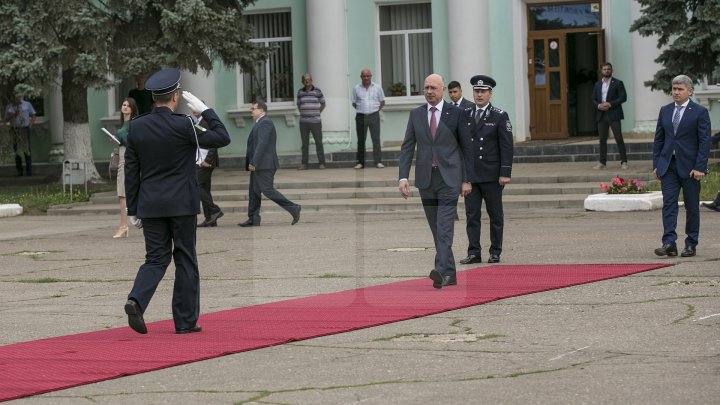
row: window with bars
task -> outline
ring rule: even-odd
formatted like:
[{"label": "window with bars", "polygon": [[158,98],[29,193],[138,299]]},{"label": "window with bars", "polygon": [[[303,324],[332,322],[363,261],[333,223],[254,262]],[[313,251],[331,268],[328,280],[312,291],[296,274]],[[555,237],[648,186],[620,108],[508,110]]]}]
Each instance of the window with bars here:
[{"label": "window with bars", "polygon": [[423,85],[424,78],[433,72],[433,65],[431,3],[420,3],[379,6],[379,23],[381,84],[387,96],[402,96],[419,95]]},{"label": "window with bars", "polygon": [[288,101],[294,101],[293,86],[291,17],[289,12],[275,12],[273,13],[244,15],[247,21],[252,27],[252,37],[250,41],[258,46],[266,47],[271,46],[276,48],[265,62],[257,64],[254,73],[242,73],[244,103],[250,103],[260,98],[268,103]]}]

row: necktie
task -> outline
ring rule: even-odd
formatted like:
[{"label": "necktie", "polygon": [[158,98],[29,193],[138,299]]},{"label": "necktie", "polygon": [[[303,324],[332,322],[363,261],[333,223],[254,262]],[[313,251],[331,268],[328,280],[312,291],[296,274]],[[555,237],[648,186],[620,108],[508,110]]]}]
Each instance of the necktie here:
[{"label": "necktie", "polygon": [[431,115],[430,122],[430,133],[433,140],[435,139],[435,136],[437,128],[437,124],[435,115],[435,111],[437,111],[437,107],[431,107],[430,110]]},{"label": "necktie", "polygon": [[454,102],[455,107],[456,106],[459,106],[458,102]]},{"label": "necktie", "polygon": [[476,124],[479,124],[482,116],[483,114],[483,110],[478,108],[477,110],[476,108],[475,119]]},{"label": "necktie", "polygon": [[676,106],[676,111],[673,117],[672,122],[674,133],[675,134],[679,125],[681,114],[681,112],[684,107],[685,106]]}]

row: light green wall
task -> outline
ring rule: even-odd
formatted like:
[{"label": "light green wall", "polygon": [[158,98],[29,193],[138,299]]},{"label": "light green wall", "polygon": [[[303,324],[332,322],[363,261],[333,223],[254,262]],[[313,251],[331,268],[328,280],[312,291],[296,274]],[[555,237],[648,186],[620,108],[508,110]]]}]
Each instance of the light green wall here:
[{"label": "light green wall", "polygon": [[635,127],[635,110],[633,107],[635,101],[634,86],[634,76],[632,46],[632,36],[628,29],[633,22],[631,15],[630,2],[626,0],[612,0],[611,5],[611,35],[605,34],[606,50],[610,44],[611,54],[606,54],[606,58],[613,66],[613,75],[623,81],[627,94],[627,100],[623,105],[624,118],[621,122],[623,131],[632,131]]},{"label": "light green wall", "polygon": [[[108,140],[101,130],[102,125],[101,118],[107,116],[107,105],[108,93],[106,90],[88,89],[88,110],[89,126],[92,149],[92,156],[95,161],[108,161],[112,150],[115,146],[112,142]],[[115,132],[112,129],[108,128],[111,132]]]},{"label": "light green wall", "polygon": [[[488,5],[488,13],[484,20],[478,22],[488,27],[489,42],[488,47],[490,72],[486,73],[496,80],[497,85],[493,92],[491,103],[507,112],[512,123],[515,123],[515,99],[514,95],[515,89],[513,54],[515,47],[522,43],[521,39],[515,39],[513,35],[513,12],[512,1],[490,1]],[[476,72],[482,75],[483,72]]]}]

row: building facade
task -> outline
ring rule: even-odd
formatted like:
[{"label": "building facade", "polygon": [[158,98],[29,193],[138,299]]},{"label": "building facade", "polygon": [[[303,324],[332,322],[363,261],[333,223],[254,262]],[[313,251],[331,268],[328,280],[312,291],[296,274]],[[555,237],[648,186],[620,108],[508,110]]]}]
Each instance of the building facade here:
[{"label": "building facade", "polygon": [[[424,77],[433,72],[461,83],[466,98],[473,99],[469,78],[478,73],[492,76],[498,84],[494,91],[493,104],[507,111],[513,123],[515,142],[597,135],[590,97],[602,61],[612,62],[615,76],[624,81],[628,95],[623,123],[623,132],[654,133],[659,107],[671,100],[669,96],[643,86],[659,68],[653,61],[659,53],[655,38],[644,38],[628,31],[631,23],[640,16],[640,4],[631,0],[563,1],[501,0],[258,0],[244,15],[254,25],[253,42],[278,48],[253,76],[235,68],[218,65],[211,73],[183,74],[182,86],[214,107],[229,129],[233,143],[220,151],[221,156],[243,156],[252,121],[249,110],[250,102],[259,95],[268,100],[269,111],[278,131],[278,153],[299,153],[301,145],[295,96],[304,73],[311,72],[315,85],[323,90],[327,104],[322,116],[325,153],[356,149],[354,113],[350,100],[352,88],[360,82],[360,70],[368,67],[385,92],[387,103],[381,114],[382,141],[387,145],[398,145],[403,139],[409,110],[423,103],[422,89]],[[120,103],[134,83],[130,77],[111,91],[89,91],[88,98],[93,155],[96,160],[107,160],[112,147],[99,129],[117,125]],[[720,86],[703,84],[696,89],[695,100],[709,107],[714,129],[720,127]],[[49,132],[58,125],[45,125]]]}]

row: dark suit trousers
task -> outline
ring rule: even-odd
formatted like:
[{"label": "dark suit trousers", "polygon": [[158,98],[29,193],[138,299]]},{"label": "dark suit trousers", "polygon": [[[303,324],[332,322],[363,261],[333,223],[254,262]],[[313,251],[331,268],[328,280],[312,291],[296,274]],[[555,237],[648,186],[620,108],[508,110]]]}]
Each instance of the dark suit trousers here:
[{"label": "dark suit trousers", "polygon": [[621,162],[627,162],[627,156],[624,141],[621,130],[621,124],[619,120],[611,121],[606,112],[603,112],[601,119],[597,124],[600,142],[600,155],[599,162],[603,164],[607,164],[607,142],[609,129],[613,129],[612,130],[621,159]]},{"label": "dark suit trousers", "polygon": [[322,141],[322,123],[306,123],[300,122],[299,126],[301,137],[302,146],[301,147],[301,164],[308,164],[309,156],[309,136],[311,132],[315,142],[318,161],[321,164],[325,164],[324,149]]},{"label": "dark suit trousers", "polygon": [[298,206],[294,203],[290,201],[282,194],[274,188],[274,177],[276,170],[258,170],[251,172],[250,181],[248,217],[254,223],[260,221],[261,194],[265,196],[292,214],[296,211]]},{"label": "dark suit trousers", "polygon": [[175,278],[172,301],[173,318],[176,329],[189,328],[195,326],[199,316],[199,273],[196,252],[196,215],[174,217],[143,219],[143,231],[145,239],[146,257],[145,262],[140,268],[137,274],[134,285],[128,297],[136,301],[143,312],[145,312],[172,259],[175,265]]},{"label": "dark suit trousers", "polygon": [[358,139],[357,162],[358,163],[365,165],[365,159],[367,132],[369,128],[373,145],[373,158],[376,165],[382,162],[382,157],[380,135],[380,120],[379,111],[368,115],[357,113],[356,116],[356,130]]},{"label": "dark suit trousers", "polygon": [[685,232],[687,236],[685,242],[685,247],[694,247],[698,244],[700,223],[699,198],[701,186],[700,181],[690,178],[682,178],[678,175],[677,171],[675,158],[673,157],[670,162],[667,172],[661,178],[661,188],[663,196],[663,207],[662,211],[663,227],[663,231],[662,244],[676,244],[677,237],[676,228],[679,209],[678,204],[678,198],[681,188],[683,193],[684,205],[686,212],[686,219]]},{"label": "dark suit trousers", "polygon": [[500,255],[502,251],[503,232],[504,224],[504,214],[502,200],[503,187],[497,181],[491,182],[473,183],[471,193],[465,197],[465,205],[467,221],[466,228],[468,239],[468,255],[472,255],[481,256],[481,250],[480,238],[481,232],[481,211],[483,200],[486,205],[486,211],[490,220],[490,236],[491,246],[489,250],[490,254]]},{"label": "dark suit trousers", "polygon": [[212,215],[222,210],[214,202],[211,193],[211,178],[214,167],[198,167],[197,172],[200,194],[200,199],[205,219],[207,219]]},{"label": "dark suit trousers", "polygon": [[444,276],[454,276],[456,272],[455,262],[452,248],[454,233],[454,220],[457,210],[458,192],[444,182],[439,171],[433,170],[432,172],[431,183],[429,187],[424,189],[419,189],[420,195],[427,220],[432,233],[436,252],[435,257],[435,269]]}]

